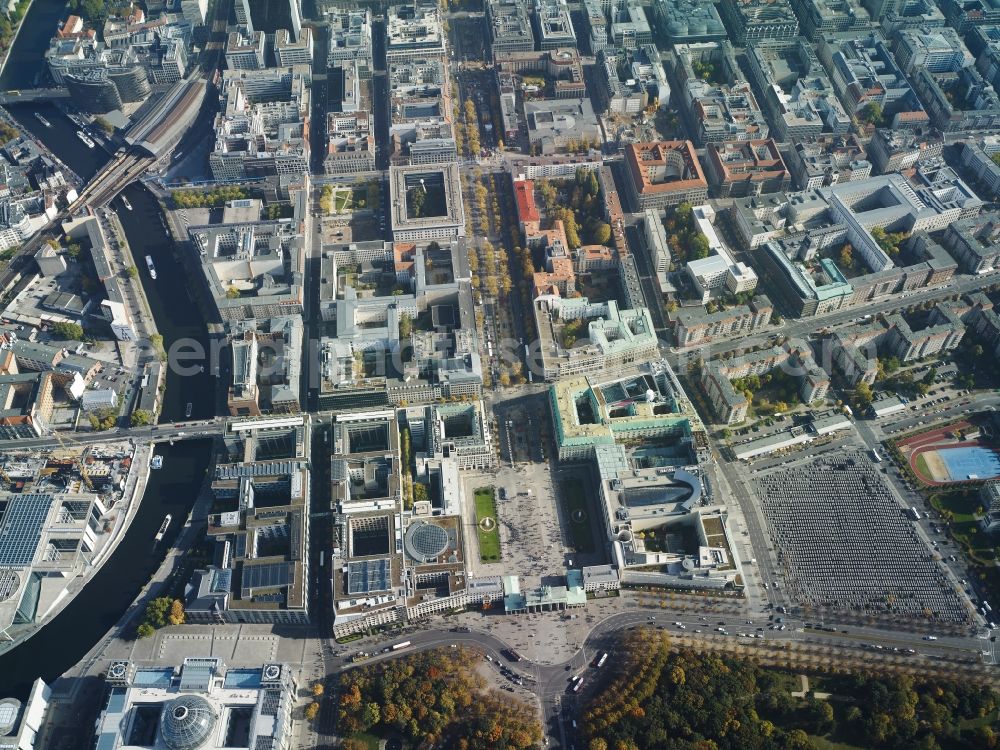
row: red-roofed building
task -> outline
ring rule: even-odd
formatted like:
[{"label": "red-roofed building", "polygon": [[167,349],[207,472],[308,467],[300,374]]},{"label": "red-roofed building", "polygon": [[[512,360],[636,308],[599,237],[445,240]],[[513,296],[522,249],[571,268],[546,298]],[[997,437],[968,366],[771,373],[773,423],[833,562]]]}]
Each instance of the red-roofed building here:
[{"label": "red-roofed building", "polygon": [[556,247],[569,251],[569,245],[566,235],[563,220],[553,220],[551,227],[543,230],[537,221],[525,223],[522,228],[524,235],[525,247],[534,249],[538,248],[542,249]]},{"label": "red-roofed building", "polygon": [[707,183],[694,146],[690,141],[663,141],[629,144],[624,155],[630,178],[626,183],[639,210],[650,208],[658,210],[684,202],[695,204],[703,202],[707,199]]},{"label": "red-roofed building", "polygon": [[534,192],[534,183],[530,180],[519,181],[514,183],[514,190],[519,222],[523,233],[525,222],[539,222],[541,217],[535,201]]},{"label": "red-roofed building", "polygon": [[61,28],[57,32],[57,36],[61,38],[70,38],[79,35],[83,30],[83,21],[81,17],[74,15],[69,15]]},{"label": "red-roofed building", "polygon": [[393,244],[393,254],[394,270],[398,281],[403,282],[410,282],[413,278],[413,272],[415,260],[415,256],[416,244],[408,242],[397,242]]}]

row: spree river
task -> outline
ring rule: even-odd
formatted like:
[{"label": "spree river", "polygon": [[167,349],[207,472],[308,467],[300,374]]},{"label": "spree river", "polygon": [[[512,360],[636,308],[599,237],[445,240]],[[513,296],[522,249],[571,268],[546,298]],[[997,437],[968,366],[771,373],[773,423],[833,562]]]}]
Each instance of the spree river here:
[{"label": "spree river", "polygon": [[[163,560],[169,544],[153,545],[153,538],[167,512],[174,516],[165,541],[172,543],[184,522],[205,477],[211,450],[210,441],[202,440],[159,446],[156,452],[164,457],[163,469],[151,473],[138,513],[114,553],[68,605],[32,637],[0,656],[0,697],[11,696],[25,700],[33,680],[40,676],[49,683],[79,662],[116,622]],[[115,204],[137,262],[149,303],[167,348],[183,337],[206,343],[206,329],[197,307],[191,303],[181,265],[172,258],[172,244],[163,230],[157,201],[143,186],[134,184],[125,191],[134,209],[130,212]],[[192,419],[213,416],[214,383],[208,371],[187,377],[170,372],[169,366],[161,420],[183,420],[187,402],[193,403]],[[154,258],[158,279],[152,282],[141,258],[148,254]],[[65,157],[55,140],[46,143],[61,159]]]},{"label": "spree river", "polygon": [[[156,452],[164,457],[163,469],[151,473],[138,513],[110,558],[67,606],[26,641],[0,655],[0,695],[26,699],[32,683],[38,676],[50,683],[76,664],[112,628],[158,567],[183,524],[209,468],[210,441],[200,440],[160,446]],[[174,245],[165,229],[157,201],[142,184],[133,184],[124,191],[133,209],[129,212],[117,198],[113,204],[124,228],[152,312],[167,351],[181,340],[196,342],[207,351],[207,326],[188,292],[190,283],[174,254]],[[8,106],[14,118],[83,179],[89,179],[110,157],[100,146],[90,150],[75,135],[77,126],[52,104],[40,103]],[[0,81],[2,88],[30,88],[44,65],[43,54],[58,20],[64,13],[66,3],[59,0],[35,0]],[[191,419],[212,417],[215,404],[215,384],[208,361],[204,370],[185,375],[168,368],[160,420],[182,421],[191,403]],[[153,546],[153,538],[167,513],[174,517],[163,544]],[[144,259],[148,255],[153,259],[158,279],[151,280]],[[44,126],[34,115],[41,114],[52,126]]]},{"label": "spree river", "polygon": [[4,90],[32,88],[46,85],[47,78],[44,55],[61,19],[67,15],[67,0],[34,0],[23,22],[14,47],[10,51],[3,72],[0,76],[0,85]]}]

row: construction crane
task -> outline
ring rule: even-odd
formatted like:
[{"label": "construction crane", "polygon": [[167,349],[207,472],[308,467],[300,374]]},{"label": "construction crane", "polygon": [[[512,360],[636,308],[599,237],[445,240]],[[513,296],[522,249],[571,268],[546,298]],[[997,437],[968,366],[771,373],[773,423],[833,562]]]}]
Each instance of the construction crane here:
[{"label": "construction crane", "polygon": [[86,467],[85,461],[81,458],[77,460],[76,464],[84,483],[90,491],[94,492],[94,487]]},{"label": "construction crane", "polygon": [[88,474],[84,460],[90,449],[90,446],[84,446],[80,443],[72,438],[62,436],[54,430],[52,434],[63,449],[73,451],[72,446],[68,446],[67,442],[75,443],[83,448],[82,452],[73,457],[73,465],[79,473],[88,490],[94,491],[93,483]]}]

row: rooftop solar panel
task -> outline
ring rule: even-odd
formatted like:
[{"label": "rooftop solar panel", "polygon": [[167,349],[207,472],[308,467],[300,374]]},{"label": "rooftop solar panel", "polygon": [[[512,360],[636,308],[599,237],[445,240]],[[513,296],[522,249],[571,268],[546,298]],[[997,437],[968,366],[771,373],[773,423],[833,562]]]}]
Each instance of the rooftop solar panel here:
[{"label": "rooftop solar panel", "polygon": [[278,562],[253,565],[244,565],[242,573],[242,595],[247,596],[252,589],[287,586],[294,578],[293,565],[287,562]]},{"label": "rooftop solar panel", "polygon": [[45,520],[53,501],[53,496],[46,494],[26,494],[13,498],[9,503],[0,525],[0,567],[20,568],[29,566],[33,561],[39,544],[40,536]]},{"label": "rooftop solar panel", "polygon": [[379,591],[387,591],[390,587],[390,561],[387,557],[382,559],[356,561],[348,563],[348,594],[362,594]]}]

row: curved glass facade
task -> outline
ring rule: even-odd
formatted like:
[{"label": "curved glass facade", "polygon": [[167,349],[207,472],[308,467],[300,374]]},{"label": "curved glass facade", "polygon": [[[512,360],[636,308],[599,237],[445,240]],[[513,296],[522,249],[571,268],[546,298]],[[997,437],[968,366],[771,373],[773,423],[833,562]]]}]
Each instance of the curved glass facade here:
[{"label": "curved glass facade", "polygon": [[170,750],[196,750],[204,744],[214,729],[218,716],[214,708],[205,698],[195,695],[182,695],[167,703],[164,707],[160,724],[160,730],[163,741]]}]

